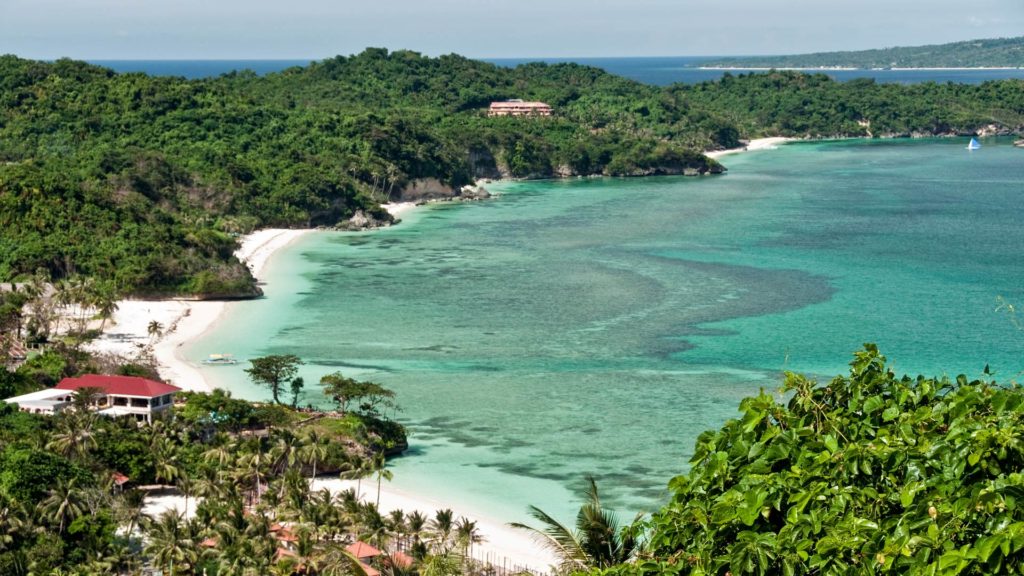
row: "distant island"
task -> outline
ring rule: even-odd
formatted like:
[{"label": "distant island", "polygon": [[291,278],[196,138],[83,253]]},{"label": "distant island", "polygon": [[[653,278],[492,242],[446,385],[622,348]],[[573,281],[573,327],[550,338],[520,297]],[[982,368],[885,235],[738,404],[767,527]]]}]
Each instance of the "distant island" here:
[{"label": "distant island", "polygon": [[766,69],[774,68],[815,69],[890,69],[913,68],[1017,68],[1024,67],[1024,37],[981,39],[934,45],[889,48],[854,51],[823,52],[797,55],[736,57],[716,60],[702,63],[702,67],[709,68]]}]

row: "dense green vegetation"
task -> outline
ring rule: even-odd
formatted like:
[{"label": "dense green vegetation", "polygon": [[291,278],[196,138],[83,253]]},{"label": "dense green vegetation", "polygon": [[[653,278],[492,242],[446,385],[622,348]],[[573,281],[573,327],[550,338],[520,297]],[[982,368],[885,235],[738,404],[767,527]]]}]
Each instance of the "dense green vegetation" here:
[{"label": "dense green vegetation", "polygon": [[[361,503],[351,491],[336,495],[312,492],[305,477],[337,472],[354,479],[375,474],[378,482],[391,474],[383,469],[385,452],[406,443],[404,429],[373,411],[352,411],[343,415],[303,412],[276,404],[252,404],[218,390],[211,394],[184,393],[173,418],[139,426],[134,420],[102,417],[88,407],[87,393],[79,393],[74,407],[51,417],[24,413],[0,401],[0,573],[11,576],[34,574],[135,574],[146,564],[178,574],[291,574],[304,564],[303,574],[353,574],[352,560],[341,551],[346,541],[359,536],[381,545],[405,528],[405,515],[380,516],[375,507]],[[452,518],[449,511],[443,539],[427,538],[427,518],[421,514],[416,541],[407,544],[425,564],[479,538],[472,522]],[[200,499],[194,520],[170,512],[155,518],[142,514],[143,491],[115,487],[117,474],[127,475],[130,487],[154,484],[168,485],[187,499]],[[290,535],[299,538],[293,554],[282,556],[277,549],[290,545],[273,523],[288,523]],[[6,381],[28,376],[0,369]],[[222,545],[203,545],[204,538]]]},{"label": "dense green vegetation", "polygon": [[[781,134],[816,137],[895,134],[970,133],[990,123],[1011,131],[1024,125],[1024,89],[1021,82],[997,82],[976,86],[881,86],[868,82],[835,83],[822,76],[777,73],[725,78],[722,82],[661,88],[643,85],[584,66],[531,64],[508,69],[452,55],[429,59],[412,52],[369,49],[359,55],[333,58],[262,77],[243,71],[204,81],[120,73],[70,60],[45,63],[0,56],[0,281],[37,274],[57,280],[78,274],[101,282],[116,293],[250,296],[259,293],[247,269],[232,256],[237,235],[261,226],[332,226],[360,211],[388,222],[379,202],[401,196],[413,183],[430,179],[439,194],[480,177],[546,177],[577,174],[634,175],[718,171],[718,164],[700,155],[699,150],[737,146],[741,137]],[[550,118],[488,118],[484,110],[491,101],[513,98],[546,101],[556,110]]]},{"label": "dense green vegetation", "polygon": [[671,480],[672,501],[637,529],[646,530],[646,541],[635,562],[604,570],[604,574],[967,574],[1019,574],[1024,560],[1024,442],[1024,390],[1017,386],[1005,387],[989,382],[895,376],[873,345],[856,354],[848,377],[837,377],[823,386],[794,374],[787,375],[781,398],[765,393],[741,402],[741,417],[699,437],[689,473]]},{"label": "dense green vegetation", "polygon": [[701,64],[707,66],[747,68],[799,68],[842,67],[866,69],[905,68],[963,68],[986,67],[1024,67],[1024,37],[1010,38],[982,39],[935,45],[908,47],[898,47],[857,51],[843,51],[780,56],[738,57],[721,59]]}]

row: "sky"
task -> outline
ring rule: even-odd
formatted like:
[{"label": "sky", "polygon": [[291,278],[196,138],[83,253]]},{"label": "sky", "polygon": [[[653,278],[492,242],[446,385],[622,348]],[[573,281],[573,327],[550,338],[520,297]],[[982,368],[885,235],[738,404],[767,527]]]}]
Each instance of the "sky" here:
[{"label": "sky", "polygon": [[903,46],[1024,35],[1024,0],[504,0],[500,2],[477,0],[177,0],[0,0],[0,51],[28,58],[123,59],[310,59],[356,53],[368,46],[415,50],[430,55],[457,53],[476,58],[529,57],[677,56],[781,54]]}]

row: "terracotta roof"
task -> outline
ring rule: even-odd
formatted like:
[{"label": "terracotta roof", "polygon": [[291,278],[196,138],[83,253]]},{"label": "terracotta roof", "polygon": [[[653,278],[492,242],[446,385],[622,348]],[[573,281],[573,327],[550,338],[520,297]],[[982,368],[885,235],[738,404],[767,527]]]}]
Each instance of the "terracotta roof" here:
[{"label": "terracotta roof", "polygon": [[121,486],[125,484],[130,481],[129,477],[125,475],[115,471],[113,474],[114,485]]},{"label": "terracotta roof", "polygon": [[414,563],[414,559],[410,556],[400,551],[396,551],[391,553],[388,561],[394,565],[403,568],[410,568]]},{"label": "terracotta roof", "polygon": [[368,576],[380,576],[381,572],[366,564],[367,563],[359,562],[362,568]]},{"label": "terracotta roof", "polygon": [[358,541],[347,546],[346,550],[358,559],[370,558],[381,555],[383,553],[374,547],[361,541]]},{"label": "terracotta roof", "polygon": [[66,390],[76,390],[87,387],[94,387],[103,389],[109,395],[120,395],[152,398],[180,391],[180,389],[171,385],[139,377],[87,374],[80,377],[63,379],[55,388]]}]

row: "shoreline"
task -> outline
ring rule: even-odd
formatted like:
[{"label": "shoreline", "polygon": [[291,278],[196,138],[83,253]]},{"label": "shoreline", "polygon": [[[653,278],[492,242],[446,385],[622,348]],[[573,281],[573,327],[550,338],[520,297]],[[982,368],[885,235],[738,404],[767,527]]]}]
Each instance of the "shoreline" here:
[{"label": "shoreline", "polygon": [[[502,522],[449,502],[433,500],[417,494],[397,489],[385,484],[380,487],[379,512],[383,515],[395,510],[401,510],[407,514],[417,510],[432,519],[437,510],[451,509],[455,518],[464,517],[475,522],[484,541],[473,546],[472,557],[478,560],[488,560],[493,564],[500,567],[506,559],[509,564],[545,573],[551,571],[551,566],[556,565],[558,561],[543,548],[536,543],[526,531],[516,529]],[[322,477],[311,480],[310,489],[315,491],[325,489],[334,494],[350,489],[355,491],[359,485],[359,500],[376,504],[377,494],[376,483],[372,477],[365,477],[361,484],[355,480],[345,480],[335,477]],[[570,519],[560,519],[566,522]]]},{"label": "shoreline", "polygon": [[914,71],[978,71],[1021,70],[1022,67],[903,67],[877,68],[867,68],[836,66],[804,67],[736,67],[700,66],[699,70],[720,71],[753,71],[757,72],[774,70],[793,71]]},{"label": "shoreline", "polygon": [[769,150],[777,148],[778,146],[800,139],[789,137],[768,137],[750,140],[746,146],[724,150],[704,151],[703,154],[709,158],[716,159],[729,155],[752,151]]},{"label": "shoreline", "polygon": [[[181,355],[181,348],[185,343],[200,337],[218,323],[230,304],[226,301],[203,301],[180,299],[161,300],[120,300],[111,322],[101,336],[87,345],[90,351],[101,354],[113,354],[131,358],[150,353],[161,379],[186,391],[210,392],[214,388],[206,379],[198,365]],[[313,230],[265,229],[244,236],[235,255],[247,265],[258,282],[263,280],[261,274],[274,253]],[[162,326],[160,336],[148,334],[150,323],[155,321]]]}]

